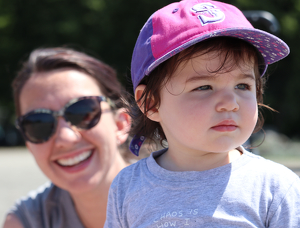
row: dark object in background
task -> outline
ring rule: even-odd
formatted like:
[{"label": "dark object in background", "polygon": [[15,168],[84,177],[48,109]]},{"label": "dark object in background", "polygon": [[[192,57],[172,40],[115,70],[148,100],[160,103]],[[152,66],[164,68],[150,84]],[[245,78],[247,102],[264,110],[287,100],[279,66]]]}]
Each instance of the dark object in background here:
[{"label": "dark object in background", "polygon": [[16,128],[15,126],[9,123],[4,123],[6,124],[0,125],[0,146],[8,146],[6,147],[13,146],[24,145],[24,141],[21,134],[20,133]]},{"label": "dark object in background", "polygon": [[[266,30],[271,33],[275,35],[277,35],[280,31],[280,26],[275,16],[269,12],[265,11],[257,10],[251,10],[247,11],[243,11],[243,13],[253,26],[254,27],[262,30]],[[251,146],[256,146],[252,143],[255,141],[253,134],[247,141],[244,145],[248,151],[250,151],[254,153],[255,154],[259,154],[259,148],[255,147],[256,148],[251,148]]]},{"label": "dark object in background", "polygon": [[[277,34],[280,32],[280,26],[275,16],[269,12],[265,11],[255,10],[251,11],[243,11],[243,13],[248,20],[250,21],[253,26],[259,29],[266,30],[276,35]],[[258,28],[261,27],[262,25],[262,28]]]}]

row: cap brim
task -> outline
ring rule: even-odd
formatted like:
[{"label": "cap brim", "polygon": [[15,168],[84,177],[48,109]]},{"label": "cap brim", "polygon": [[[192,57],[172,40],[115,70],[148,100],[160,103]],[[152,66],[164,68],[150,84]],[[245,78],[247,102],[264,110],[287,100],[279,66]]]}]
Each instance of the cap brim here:
[{"label": "cap brim", "polygon": [[229,29],[224,29],[216,30],[212,33],[202,34],[183,44],[154,61],[148,68],[146,72],[147,76],[155,68],[163,62],[182,51],[182,50],[186,49],[195,44],[207,39],[215,37],[220,37],[224,36],[233,37],[244,40],[255,46],[262,55],[265,61],[266,66],[270,64],[274,63],[284,58],[289,54],[290,50],[287,44],[283,41],[277,37],[267,32],[258,29],[250,28],[231,28]]}]

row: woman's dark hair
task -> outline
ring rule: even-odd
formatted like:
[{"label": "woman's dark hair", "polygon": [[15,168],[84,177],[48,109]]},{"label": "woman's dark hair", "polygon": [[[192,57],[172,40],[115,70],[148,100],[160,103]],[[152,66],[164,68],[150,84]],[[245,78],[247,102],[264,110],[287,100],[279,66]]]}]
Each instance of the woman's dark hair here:
[{"label": "woman's dark hair", "polygon": [[[186,61],[210,52],[216,52],[216,56],[224,57],[218,68],[209,72],[213,73],[224,72],[224,70],[228,72],[232,70],[236,67],[240,67],[245,64],[253,64],[254,59],[256,90],[256,97],[258,106],[268,108],[274,110],[268,106],[263,104],[263,94],[266,78],[267,77],[260,77],[265,68],[265,63],[263,58],[259,51],[254,46],[247,42],[240,39],[229,37],[216,37],[201,42],[194,45],[174,56],[162,63],[150,73],[150,75],[144,77],[140,84],[147,85],[140,99],[137,103],[140,103],[144,109],[144,114],[139,108],[136,103],[133,103],[130,108],[130,115],[135,121],[130,133],[132,135],[145,136],[148,141],[155,141],[159,140],[161,145],[164,146],[163,141],[167,139],[160,124],[147,118],[147,112],[154,109],[158,109],[160,105],[160,92],[164,85],[172,78],[173,74],[181,63],[185,63]],[[264,119],[259,109],[259,117],[254,132],[258,131],[263,127]],[[148,98],[151,98],[151,104]]]},{"label": "woman's dark hair", "polygon": [[98,85],[105,96],[111,100],[114,105],[113,109],[123,108],[124,104],[122,101],[124,94],[123,88],[119,82],[116,73],[114,69],[99,60],[81,52],[68,48],[56,47],[58,48],[47,48],[37,49],[31,52],[27,61],[23,63],[22,67],[13,81],[12,84],[15,106],[17,116],[21,116],[20,107],[20,95],[23,88],[26,83],[34,74],[45,73],[60,69],[73,69],[84,73],[95,79],[98,83]]}]

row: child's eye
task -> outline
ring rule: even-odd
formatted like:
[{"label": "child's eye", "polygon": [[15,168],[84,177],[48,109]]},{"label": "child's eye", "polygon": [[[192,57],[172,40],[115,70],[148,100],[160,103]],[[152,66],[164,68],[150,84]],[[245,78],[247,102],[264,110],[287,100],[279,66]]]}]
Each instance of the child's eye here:
[{"label": "child's eye", "polygon": [[235,88],[242,90],[250,90],[251,86],[250,88],[250,85],[246,84],[238,84]]},{"label": "child's eye", "polygon": [[209,90],[213,88],[209,85],[205,85],[203,86],[198,87],[194,90]]}]

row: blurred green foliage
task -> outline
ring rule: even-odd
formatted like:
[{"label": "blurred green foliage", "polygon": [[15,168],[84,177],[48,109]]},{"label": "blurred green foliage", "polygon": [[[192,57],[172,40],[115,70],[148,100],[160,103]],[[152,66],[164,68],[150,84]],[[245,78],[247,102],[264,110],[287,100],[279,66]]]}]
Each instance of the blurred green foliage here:
[{"label": "blurred green foliage", "polygon": [[[41,47],[66,46],[91,54],[116,68],[120,79],[127,89],[132,90],[127,78],[130,74],[130,64],[132,51],[140,29],[151,14],[156,10],[174,1],[167,0],[35,0],[0,0],[0,71],[1,75],[0,92],[0,119],[13,122],[14,116],[14,111],[10,84],[24,60],[33,49]],[[265,94],[265,103],[278,110],[280,114],[265,112],[266,123],[272,126],[282,133],[291,136],[299,136],[300,116],[299,94],[300,80],[299,74],[300,68],[300,48],[299,41],[300,31],[299,27],[300,7],[300,0],[225,0],[243,10],[264,10],[273,14],[280,23],[281,31],[276,35],[288,43],[291,49],[291,54],[285,59],[269,68],[270,76]],[[261,25],[253,25],[256,27],[265,30]]]}]

